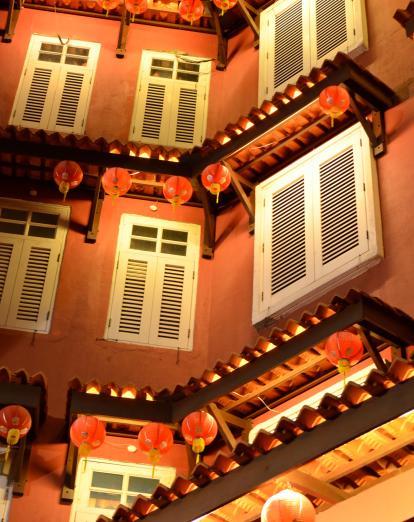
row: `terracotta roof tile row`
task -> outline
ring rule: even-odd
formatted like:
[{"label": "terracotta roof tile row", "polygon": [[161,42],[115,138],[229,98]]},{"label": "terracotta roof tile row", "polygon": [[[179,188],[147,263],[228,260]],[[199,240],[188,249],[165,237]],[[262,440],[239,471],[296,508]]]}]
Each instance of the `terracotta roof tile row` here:
[{"label": "terracotta roof tile row", "polygon": [[405,9],[399,9],[395,11],[394,17],[401,25],[406,31],[407,36],[412,39],[414,38],[414,1],[410,1]]},{"label": "terracotta roof tile row", "polygon": [[[195,468],[190,478],[178,477],[170,488],[159,486],[150,499],[139,495],[131,509],[121,505],[115,513],[112,520],[119,522],[133,522],[144,519],[150,514],[159,510],[169,514],[168,507],[177,500],[184,498],[200,488],[205,489],[204,494],[208,494],[208,488],[217,478],[230,476],[232,472],[247,465],[265,455],[275,448],[290,444],[294,441],[300,443],[303,434],[311,432],[316,428],[332,421],[331,433],[336,420],[349,410],[358,410],[361,405],[372,398],[385,396],[392,388],[402,386],[406,382],[413,382],[414,372],[414,363],[400,359],[395,359],[392,364],[386,376],[375,370],[371,372],[362,386],[348,381],[341,396],[337,397],[328,393],[324,395],[317,408],[303,407],[295,421],[283,417],[272,432],[260,431],[251,445],[240,441],[231,455],[225,455],[219,454],[212,465],[198,464]],[[108,518],[100,517],[98,522],[108,522]],[[225,488],[226,481],[221,481],[221,487]]]}]

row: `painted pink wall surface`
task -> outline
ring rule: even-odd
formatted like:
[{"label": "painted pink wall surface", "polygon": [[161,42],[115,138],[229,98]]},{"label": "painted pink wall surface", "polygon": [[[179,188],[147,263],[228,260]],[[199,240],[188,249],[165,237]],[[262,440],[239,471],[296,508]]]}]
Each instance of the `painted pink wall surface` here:
[{"label": "painted pink wall surface", "polygon": [[[17,30],[12,42],[8,44],[0,44],[0,69],[1,73],[0,94],[2,101],[0,105],[0,126],[6,126],[9,120],[31,35],[35,33],[51,36],[58,34],[62,37],[101,43],[101,47],[91,99],[85,132],[92,140],[102,136],[109,141],[117,139],[125,143],[128,139],[137,84],[142,50],[174,52],[178,51],[194,56],[212,59],[210,92],[208,108],[207,135],[211,136],[229,122],[229,118],[236,121],[242,113],[248,111],[257,98],[257,52],[252,47],[252,39],[247,32],[233,40],[230,46],[230,54],[234,54],[235,46],[239,48],[226,72],[215,71],[215,60],[217,49],[217,38],[212,35],[132,24],[129,29],[126,54],[123,59],[116,58],[115,53],[120,22],[115,21],[24,9],[19,18]],[[253,98],[245,100],[247,92]]]}]

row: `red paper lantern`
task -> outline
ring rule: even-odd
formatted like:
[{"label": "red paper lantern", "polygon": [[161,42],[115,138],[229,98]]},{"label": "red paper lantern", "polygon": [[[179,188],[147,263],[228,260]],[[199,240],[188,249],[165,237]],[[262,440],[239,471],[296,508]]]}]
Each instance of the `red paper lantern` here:
[{"label": "red paper lantern", "polygon": [[120,0],[96,0],[96,1],[101,8],[106,11],[106,13],[107,15],[109,11],[116,8],[120,5]]},{"label": "red paper lantern", "polygon": [[163,190],[163,194],[166,199],[171,202],[173,206],[178,206],[189,201],[192,195],[193,191],[191,183],[187,178],[179,176],[172,176],[167,179],[164,185]]},{"label": "red paper lantern", "polygon": [[79,457],[87,457],[91,450],[99,448],[105,440],[106,432],[104,423],[95,417],[94,416],[80,415],[72,424],[70,430],[70,438],[74,445],[79,448]]},{"label": "red paper lantern", "polygon": [[350,98],[347,90],[340,86],[328,86],[327,88],[323,89],[319,96],[319,102],[320,106],[324,113],[328,114],[331,118],[332,126],[333,124],[333,120],[341,115],[349,108],[350,102]]},{"label": "red paper lantern", "polygon": [[134,22],[135,16],[141,14],[146,11],[148,7],[147,0],[126,0],[125,2],[125,6],[127,10],[131,13],[132,17],[131,16],[132,22]]},{"label": "red paper lantern", "polygon": [[161,423],[154,422],[146,425],[141,429],[138,435],[138,443],[141,450],[149,454],[150,461],[154,465],[159,462],[160,457],[168,452],[171,448],[173,444],[173,436],[172,432],[168,427]]},{"label": "red paper lantern", "polygon": [[314,522],[316,517],[315,509],[312,503],[306,496],[294,491],[286,489],[281,491],[267,500],[262,508],[261,517],[261,522]]},{"label": "red paper lantern", "polygon": [[221,15],[223,15],[225,11],[226,11],[232,8],[237,4],[237,0],[213,0],[213,1],[217,8],[221,9]]},{"label": "red paper lantern", "polygon": [[218,203],[218,200],[220,192],[226,189],[230,185],[231,179],[230,171],[227,167],[220,163],[216,163],[208,166],[202,171],[201,177],[202,183],[205,188],[210,191],[211,194],[216,195]]},{"label": "red paper lantern", "polygon": [[60,161],[55,167],[53,173],[53,178],[55,182],[58,186],[60,191],[63,195],[64,201],[69,190],[74,188],[78,186],[82,181],[83,177],[83,173],[81,168],[76,162],[72,161]]},{"label": "red paper lantern", "polygon": [[105,193],[115,198],[123,195],[127,193],[131,187],[132,183],[132,179],[127,169],[121,168],[116,167],[114,168],[110,168],[106,170],[102,177],[102,185],[104,189]]},{"label": "red paper lantern", "polygon": [[192,450],[197,454],[197,461],[198,463],[200,453],[204,451],[206,445],[209,445],[216,437],[218,428],[216,421],[213,416],[203,411],[197,411],[186,416],[182,422],[181,427],[182,433],[185,440],[188,444],[192,446]]},{"label": "red paper lantern", "polygon": [[346,373],[350,367],[360,361],[362,357],[364,349],[363,344],[359,336],[347,331],[340,331],[329,336],[325,344],[325,351],[327,359],[333,364],[338,367],[338,371],[342,373]]},{"label": "red paper lantern", "polygon": [[10,405],[0,409],[0,436],[6,440],[8,445],[11,446],[17,444],[20,439],[27,435],[31,427],[32,421],[29,411],[24,407],[17,405]]},{"label": "red paper lantern", "polygon": [[192,24],[195,21],[201,18],[204,12],[204,8],[203,4],[201,0],[181,0],[180,5],[179,3],[178,11],[181,17]]}]

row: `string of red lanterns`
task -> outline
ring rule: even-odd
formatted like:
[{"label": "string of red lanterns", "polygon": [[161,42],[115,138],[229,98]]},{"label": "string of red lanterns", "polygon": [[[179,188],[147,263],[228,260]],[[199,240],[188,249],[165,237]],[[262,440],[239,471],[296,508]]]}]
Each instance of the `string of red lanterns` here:
[{"label": "string of red lanterns", "polygon": [[106,15],[108,15],[109,11],[116,8],[121,4],[120,0],[96,0],[96,1],[101,8],[106,11]]},{"label": "string of red lanterns", "polygon": [[93,416],[84,415],[80,415],[72,424],[70,428],[70,438],[73,444],[79,449],[78,458],[87,457],[91,451],[100,447],[104,442],[106,434],[105,424],[97,418]]},{"label": "string of red lanterns", "polygon": [[329,336],[325,343],[325,353],[328,360],[337,367],[339,372],[345,375],[349,370],[351,366],[359,362],[363,356],[364,348],[363,344],[359,336],[348,331],[340,331]]},{"label": "string of red lanterns", "polygon": [[134,22],[135,20],[135,16],[144,13],[147,9],[148,7],[147,0],[125,0],[125,6],[126,10],[130,12],[132,16],[131,17],[131,21]]},{"label": "string of red lanterns", "polygon": [[63,200],[65,200],[67,195],[68,191],[76,187],[82,182],[83,178],[83,172],[80,166],[76,162],[72,161],[65,160],[58,163],[55,167],[53,173],[53,178],[55,182],[58,186],[59,190],[63,195]]},{"label": "string of red lanterns", "polygon": [[178,12],[181,17],[192,24],[193,22],[199,20],[203,16],[204,12],[204,8],[203,4],[201,0],[181,0],[178,7]]},{"label": "string of red lanterns", "polygon": [[102,186],[106,194],[110,195],[114,198],[124,195],[128,192],[131,187],[132,183],[132,179],[130,174],[127,169],[115,167],[114,168],[110,168],[105,171],[102,177]]},{"label": "string of red lanterns", "polygon": [[153,467],[152,473],[152,477],[154,477],[155,466],[159,461],[162,455],[166,454],[171,448],[173,444],[173,436],[172,432],[168,427],[161,423],[154,422],[146,425],[141,429],[138,435],[138,445],[143,452],[148,453],[150,461]]},{"label": "string of red lanterns", "polygon": [[225,12],[232,8],[237,4],[237,0],[213,0],[213,2],[216,6],[218,8],[221,10],[221,15],[224,15],[224,11]]},{"label": "string of red lanterns", "polygon": [[289,489],[285,489],[267,499],[262,509],[261,516],[261,522],[314,522],[316,517],[316,512],[314,507],[310,500],[305,495]]},{"label": "string of red lanterns", "polygon": [[32,422],[31,415],[27,409],[19,405],[9,405],[0,409],[0,436],[7,441],[7,448],[4,457],[4,461],[7,461],[11,447],[17,444],[21,439],[27,435],[31,428]]},{"label": "string of red lanterns", "polygon": [[186,442],[191,446],[193,451],[197,456],[197,464],[199,461],[200,455],[204,450],[206,445],[211,444],[217,435],[218,429],[217,423],[213,416],[204,411],[196,411],[198,412],[193,412],[186,416],[182,422],[181,427],[182,434]]},{"label": "string of red lanterns", "polygon": [[229,170],[226,166],[221,163],[215,163],[208,166],[202,171],[201,176],[201,180],[203,185],[211,194],[216,195],[216,201],[218,204],[219,196],[220,192],[225,190],[230,185],[231,179],[231,175]]},{"label": "string of red lanterns", "polygon": [[193,193],[193,189],[191,183],[187,178],[180,176],[170,176],[166,181],[163,188],[163,194],[166,199],[175,207],[185,203],[190,200]]}]

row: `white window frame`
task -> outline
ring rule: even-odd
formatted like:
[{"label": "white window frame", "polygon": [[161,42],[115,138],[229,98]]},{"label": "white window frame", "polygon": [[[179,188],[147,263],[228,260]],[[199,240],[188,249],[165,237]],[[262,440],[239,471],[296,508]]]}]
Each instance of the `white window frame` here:
[{"label": "white window frame", "polygon": [[[147,346],[158,348],[179,349],[191,351],[193,347],[195,309],[196,303],[200,249],[200,237],[201,229],[200,225],[159,219],[155,218],[128,214],[122,214],[120,222],[115,263],[112,281],[110,302],[108,310],[108,315],[104,337],[111,341]],[[159,286],[153,287],[153,294],[150,301],[151,305],[148,313],[143,312],[143,319],[142,328],[144,332],[145,339],[139,340],[133,340],[126,335],[120,339],[114,319],[119,314],[122,297],[121,293],[117,293],[117,272],[120,267],[120,259],[124,256],[128,256],[128,252],[133,257],[149,262],[153,259],[157,260],[156,273],[150,266],[151,273],[149,277],[156,279],[157,274],[159,279],[162,274],[160,270],[161,263],[181,263],[190,266],[185,270],[188,277],[187,269],[192,271],[192,285],[189,297],[192,301],[184,306],[189,313],[180,319],[184,323],[187,334],[184,342],[157,339],[156,343],[150,338],[154,336],[151,326],[157,325],[158,317],[155,313],[155,291]],[[157,228],[187,232],[188,236],[186,256],[167,254],[130,249],[131,232],[134,225],[147,226]]]},{"label": "white window frame", "polygon": [[[312,301],[337,286],[363,273],[376,264],[383,258],[382,232],[378,184],[375,161],[368,138],[361,125],[358,123],[276,174],[256,187],[256,226],[254,250],[254,270],[252,324],[260,323],[269,317],[277,319]],[[318,211],[319,191],[318,178],[319,166],[328,152],[334,158],[333,150],[345,148],[351,143],[358,144],[354,146],[358,159],[356,176],[358,176],[362,194],[357,192],[358,201],[364,201],[357,204],[358,215],[363,212],[361,219],[366,229],[359,226],[359,236],[363,241],[358,255],[345,253],[322,268],[318,246],[320,225]],[[311,227],[306,233],[306,247],[305,251],[307,271],[306,277],[280,290],[275,296],[271,296],[269,260],[271,247],[270,242],[272,227],[269,218],[272,194],[288,186],[291,181],[300,176],[305,179],[305,223]]]},{"label": "white window frame", "polygon": [[[88,506],[89,495],[91,488],[93,473],[97,472],[115,474],[124,476],[123,485],[125,484],[129,476],[158,479],[165,487],[170,487],[176,478],[176,469],[172,467],[158,465],[154,468],[150,465],[139,463],[126,462],[95,458],[87,458],[80,461],[77,474],[73,500],[70,517],[70,522],[84,522],[76,516],[85,516],[87,520],[96,520],[98,516],[103,514],[111,518],[114,510],[110,509],[98,508]],[[126,496],[127,491],[124,486],[121,495]],[[112,491],[118,494],[119,490]],[[121,503],[125,504],[123,497]],[[111,490],[107,490],[110,494]]]},{"label": "white window frame", "polygon": [[[10,508],[12,498],[12,494],[13,486],[8,484],[8,477],[4,475],[0,475],[0,522],[8,522],[9,518]],[[0,455],[2,453],[0,450]]]},{"label": "white window frame", "polygon": [[[211,73],[211,60],[207,58],[190,56],[183,53],[171,53],[148,50],[143,50],[140,65],[129,136],[129,140],[184,149],[203,144],[206,135],[209,93]],[[196,87],[202,100],[199,104],[196,112],[193,144],[175,141],[175,123],[177,114],[174,106],[176,95],[176,90],[179,85]],[[166,99],[163,107],[163,121],[158,139],[142,136],[143,117],[145,104],[146,91],[149,81],[161,85],[166,85]],[[178,62],[180,58],[200,63],[199,79],[198,83],[179,80],[175,78],[177,72]],[[151,77],[150,72],[153,59],[174,61],[173,79]]]},{"label": "white window frame", "polygon": [[[329,52],[317,60],[316,41],[316,0],[300,0],[302,4],[303,28],[303,69],[283,83],[277,86],[276,91],[282,92],[288,84],[294,84],[301,75],[307,75],[313,67],[320,67],[326,59],[333,59],[339,51],[347,53],[352,57],[356,57],[368,49],[368,35],[366,15],[365,0],[346,0],[347,24],[347,41]],[[294,4],[297,0],[278,0],[260,13],[260,37],[259,60],[259,77],[258,100],[259,105],[266,99],[271,99],[275,91],[273,80],[274,70],[273,58],[274,54],[274,18],[276,14],[284,11]]]},{"label": "white window frame", "polygon": [[[29,127],[52,131],[65,132],[77,134],[84,134],[94,82],[101,43],[74,40],[64,41],[61,63],[42,61],[37,58],[42,43],[60,45],[60,40],[56,37],[47,36],[38,34],[33,34],[30,41],[9,121],[10,125]],[[65,75],[67,71],[83,72],[89,76],[86,86],[86,95],[81,95],[78,107],[82,105],[83,109],[72,127],[57,124],[56,120],[64,84]],[[32,73],[36,67],[52,68],[52,75],[48,89],[48,94],[42,119],[39,123],[23,121],[23,115],[28,93],[25,93],[26,75]],[[89,52],[87,66],[68,65],[62,62],[66,54],[68,46],[88,48]]]},{"label": "white window frame", "polygon": [[[48,238],[0,232],[0,243],[18,245],[13,248],[13,253],[8,268],[0,306],[0,328],[28,331],[47,334],[50,330],[57,287],[70,217],[70,206],[50,204],[7,198],[0,198],[0,208],[4,207],[29,212],[30,217],[32,212],[50,213],[59,215],[56,227],[56,238]],[[51,257],[49,261],[48,269],[51,273],[47,289],[47,294],[43,294],[38,320],[33,326],[10,316],[12,312],[17,307],[19,296],[15,291],[24,275],[21,269],[22,257],[28,247],[51,248]],[[27,231],[29,220],[25,226]],[[44,326],[39,328],[39,324]]]}]

